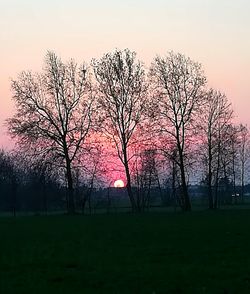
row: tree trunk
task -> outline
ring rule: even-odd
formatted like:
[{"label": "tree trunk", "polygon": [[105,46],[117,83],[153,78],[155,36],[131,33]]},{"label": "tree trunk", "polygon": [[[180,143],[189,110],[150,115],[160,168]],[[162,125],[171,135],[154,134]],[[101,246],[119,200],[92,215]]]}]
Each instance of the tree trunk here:
[{"label": "tree trunk", "polygon": [[219,188],[219,167],[217,166],[216,176],[215,185],[215,193],[213,201],[213,208],[216,209],[218,208],[218,196],[219,190],[218,192]]},{"label": "tree trunk", "polygon": [[182,164],[180,167],[181,173],[182,187],[182,191],[184,200],[184,204],[183,209],[185,211],[190,211],[191,209],[191,205],[190,198],[189,198],[187,186],[186,181],[184,167]]},{"label": "tree trunk", "polygon": [[215,188],[215,194],[213,204],[214,209],[217,209],[218,207],[218,194],[219,190],[218,192],[219,186],[219,179],[220,163],[220,152],[219,150],[217,157],[218,155],[217,160],[217,168],[216,173]]},{"label": "tree trunk", "polygon": [[237,198],[236,194],[237,196],[236,189],[236,178],[235,163],[235,154],[233,154],[233,164],[232,162],[233,166],[233,172],[232,170],[233,174],[233,187],[234,201],[236,205],[237,203]]},{"label": "tree trunk", "polygon": [[131,185],[131,180],[129,166],[127,158],[127,151],[125,147],[124,149],[124,162],[123,162],[125,170],[127,183],[126,186],[127,191],[129,199],[130,199],[131,207],[132,207],[132,211],[135,212],[139,211],[139,208],[138,208],[135,200],[134,197]]},{"label": "tree trunk", "polygon": [[214,201],[212,193],[212,189],[211,184],[212,183],[208,184],[208,197],[209,205],[209,209],[214,209]]},{"label": "tree trunk", "polygon": [[[177,172],[176,167],[176,163],[173,159],[172,166],[172,184],[171,186],[172,190],[171,193],[172,191],[171,199],[172,197],[170,204],[172,201],[171,202],[172,198],[174,202],[174,209],[176,212],[176,207],[178,202],[176,190],[176,182]],[[176,153],[175,155],[175,160],[176,158]]]},{"label": "tree trunk", "polygon": [[182,207],[183,211],[191,211],[191,204],[189,196],[186,182],[186,178],[185,171],[183,155],[181,146],[178,143],[178,148],[180,163],[181,181],[182,185],[181,186],[181,191],[184,202]]},{"label": "tree trunk", "polygon": [[137,212],[138,210],[138,208],[135,200],[134,197],[131,185],[131,180],[130,173],[128,165],[128,163],[124,163],[126,175],[127,184],[126,187],[127,191],[130,201],[132,209],[133,212]]},{"label": "tree trunk", "polygon": [[244,203],[244,187],[245,185],[244,180],[244,175],[245,177],[244,172],[245,166],[244,168],[244,163],[242,164],[241,179],[241,202]]},{"label": "tree trunk", "polygon": [[209,205],[209,209],[214,209],[214,204],[212,190],[212,161],[211,142],[209,142],[208,153],[208,197]]},{"label": "tree trunk", "polygon": [[221,164],[220,155],[221,157],[221,128],[219,124],[218,142],[217,160],[216,175],[215,188],[214,205],[213,203],[214,209],[217,209],[218,207],[218,200],[219,180],[219,176]]},{"label": "tree trunk", "polygon": [[66,170],[67,184],[68,208],[68,213],[71,214],[75,214],[75,206],[74,195],[73,182],[72,175],[71,164],[69,159],[67,155],[66,157]]}]

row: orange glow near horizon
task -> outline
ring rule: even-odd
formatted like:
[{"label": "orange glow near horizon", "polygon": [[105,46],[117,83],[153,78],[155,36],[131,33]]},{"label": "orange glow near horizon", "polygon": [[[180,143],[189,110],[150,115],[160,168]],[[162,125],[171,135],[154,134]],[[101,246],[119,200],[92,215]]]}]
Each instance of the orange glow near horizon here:
[{"label": "orange glow near horizon", "polygon": [[116,188],[120,188],[124,187],[124,183],[123,180],[119,179],[114,182],[114,187]]}]

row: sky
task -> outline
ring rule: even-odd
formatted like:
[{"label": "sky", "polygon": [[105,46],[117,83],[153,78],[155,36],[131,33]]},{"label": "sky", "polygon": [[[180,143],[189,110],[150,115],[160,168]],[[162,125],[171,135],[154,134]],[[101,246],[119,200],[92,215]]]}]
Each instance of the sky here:
[{"label": "sky", "polygon": [[236,121],[250,125],[250,19],[249,15],[250,7],[250,0],[244,0],[146,0],[87,0],[0,0],[0,147],[8,148],[11,144],[11,140],[6,136],[5,120],[13,114],[15,110],[13,105],[10,84],[11,79],[15,79],[22,70],[41,71],[46,50],[53,50],[65,60],[73,58],[79,62],[85,61],[89,63],[91,59],[101,57],[106,51],[111,51],[115,48],[128,48],[137,52],[139,58],[144,61],[147,68],[156,54],[163,55],[172,50],[176,52],[183,53],[202,64],[208,80],[208,85],[224,92],[232,103],[236,114]]}]

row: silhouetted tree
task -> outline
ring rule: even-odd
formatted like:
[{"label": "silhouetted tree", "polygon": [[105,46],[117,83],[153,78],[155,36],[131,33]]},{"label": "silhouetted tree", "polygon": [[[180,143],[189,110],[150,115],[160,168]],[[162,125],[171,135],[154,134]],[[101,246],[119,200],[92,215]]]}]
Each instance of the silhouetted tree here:
[{"label": "silhouetted tree", "polygon": [[239,127],[240,126],[231,124],[232,125],[229,125],[227,133],[228,133],[228,148],[229,150],[227,158],[229,159],[229,167],[230,173],[232,177],[233,195],[236,203],[238,199],[237,200],[238,195],[236,187],[238,175],[239,173],[239,150],[240,146],[239,131]]},{"label": "silhouetted tree", "polygon": [[17,154],[13,152],[7,152],[1,151],[0,158],[0,180],[6,184],[7,184],[9,188],[8,191],[8,202],[10,205],[13,216],[16,216],[17,208],[17,192],[18,186],[21,181],[22,176],[21,163],[20,165],[18,154]]},{"label": "silhouetted tree", "polygon": [[49,200],[48,197],[50,186],[56,184],[58,179],[53,162],[50,158],[38,157],[35,158],[27,155],[26,158],[26,165],[27,167],[26,176],[32,189],[31,190],[33,194],[32,201],[35,205],[35,208],[39,210],[42,205],[42,209],[47,215],[48,209],[48,204]]},{"label": "silhouetted tree", "polygon": [[103,157],[103,147],[100,143],[96,142],[84,155],[81,159],[83,164],[74,169],[75,173],[74,173],[77,180],[77,190],[79,199],[81,206],[82,213],[84,213],[87,202],[90,215],[91,214],[92,208],[92,195],[96,187],[104,185],[103,181],[106,175],[106,163]]},{"label": "silhouetted tree", "polygon": [[150,72],[151,82],[155,105],[154,118],[158,120],[159,128],[159,132],[169,137],[176,147],[176,161],[179,167],[181,179],[181,195],[183,198],[183,204],[182,209],[185,211],[191,210],[191,205],[187,187],[187,182],[185,164],[185,157],[187,157],[187,147],[190,136],[194,133],[193,122],[201,104],[203,99],[203,86],[205,85],[206,79],[204,75],[200,64],[181,54],[176,54],[171,52],[165,57],[156,57],[151,66]]},{"label": "silhouetted tree", "polygon": [[155,148],[152,147],[148,149],[139,150],[139,151],[134,162],[133,171],[133,183],[135,186],[136,196],[135,196],[138,207],[142,210],[149,207],[150,203],[151,193],[152,188],[158,187],[158,176],[157,165],[156,161],[157,153]]},{"label": "silhouetted tree", "polygon": [[241,124],[240,123],[239,130],[239,143],[240,141],[239,148],[239,153],[240,167],[241,187],[241,201],[244,202],[245,182],[245,178],[246,164],[249,158],[249,152],[250,148],[249,143],[249,131],[247,127]]},{"label": "silhouetted tree", "polygon": [[99,104],[103,111],[103,122],[102,126],[105,133],[112,141],[114,143],[118,153],[119,158],[124,166],[125,170],[127,183],[126,187],[133,211],[137,211],[139,208],[135,200],[131,186],[131,173],[129,164],[131,157],[129,153],[129,148],[135,132],[138,125],[142,122],[146,105],[146,92],[147,86],[145,80],[145,75],[142,63],[136,60],[136,53],[126,49],[124,50],[115,50],[114,52],[105,54],[100,60],[93,60],[94,73],[98,83],[99,95]]},{"label": "silhouetted tree", "polygon": [[16,114],[8,121],[10,134],[19,139],[19,144],[24,145],[29,145],[35,147],[37,153],[49,153],[55,162],[61,162],[65,168],[66,174],[68,193],[68,209],[69,213],[74,213],[75,208],[73,188],[72,167],[74,161],[80,153],[86,138],[90,132],[93,98],[86,65],[78,66],[72,59],[68,63],[64,63],[52,52],[48,52],[45,59],[45,66],[43,72],[39,74],[34,74],[30,72],[22,72],[17,79],[12,81],[13,98],[16,104]]},{"label": "silhouetted tree", "polygon": [[228,125],[231,121],[233,112],[232,111],[231,105],[228,101],[226,96],[218,91],[211,89],[207,93],[205,97],[205,103],[201,113],[199,121],[200,121],[201,137],[203,142],[201,146],[202,152],[201,150],[203,161],[205,164],[205,182],[207,186],[208,190],[208,194],[209,208],[212,209],[217,208],[218,202],[218,189],[219,179],[221,171],[222,165],[222,154],[226,139],[224,136],[227,130]]}]

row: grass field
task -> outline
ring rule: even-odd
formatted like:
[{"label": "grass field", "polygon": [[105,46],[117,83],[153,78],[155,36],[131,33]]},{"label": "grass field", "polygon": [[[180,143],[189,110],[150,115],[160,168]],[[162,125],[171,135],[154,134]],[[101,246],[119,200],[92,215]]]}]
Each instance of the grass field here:
[{"label": "grass field", "polygon": [[65,216],[0,218],[0,294],[14,293],[23,294],[74,293],[191,293],[250,293],[250,210],[182,213],[149,213],[138,215],[122,214],[87,216]]}]

